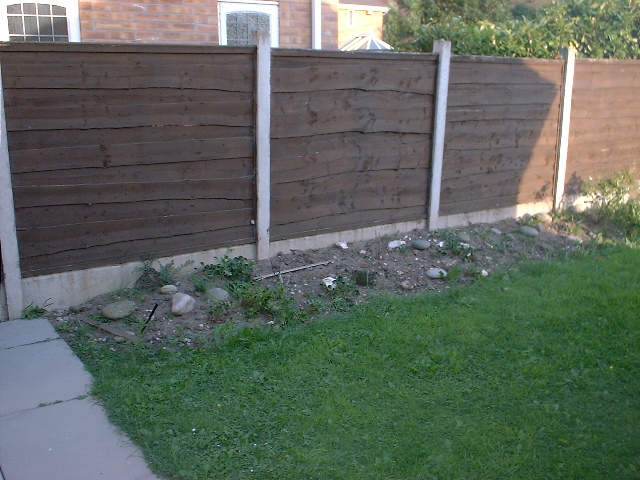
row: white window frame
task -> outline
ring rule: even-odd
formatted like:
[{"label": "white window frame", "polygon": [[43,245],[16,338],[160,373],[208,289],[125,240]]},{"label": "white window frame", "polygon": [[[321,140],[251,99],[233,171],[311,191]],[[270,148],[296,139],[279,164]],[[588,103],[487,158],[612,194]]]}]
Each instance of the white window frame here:
[{"label": "white window frame", "polygon": [[260,2],[248,0],[250,1],[239,0],[229,1],[220,0],[218,4],[219,40],[219,45],[227,45],[227,33],[226,16],[228,13],[241,12],[252,12],[261,13],[269,15],[269,26],[271,42],[271,48],[279,48],[279,42],[278,1],[264,1]]},{"label": "white window frame", "polygon": [[9,37],[7,13],[7,6],[19,3],[42,3],[60,6],[66,8],[66,13],[69,42],[81,42],[79,11],[78,0],[42,0],[38,2],[38,0],[0,0],[0,41],[9,41]]}]

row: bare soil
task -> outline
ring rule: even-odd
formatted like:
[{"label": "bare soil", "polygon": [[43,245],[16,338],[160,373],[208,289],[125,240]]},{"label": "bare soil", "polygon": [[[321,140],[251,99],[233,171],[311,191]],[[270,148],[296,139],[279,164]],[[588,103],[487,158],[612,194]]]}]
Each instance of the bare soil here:
[{"label": "bare soil", "polygon": [[[522,261],[550,258],[577,250],[595,235],[582,219],[579,223],[573,217],[542,222],[529,216],[516,220],[507,220],[492,224],[473,224],[463,228],[437,231],[417,230],[394,236],[363,242],[348,244],[346,249],[336,246],[321,249],[280,254],[269,260],[256,263],[253,269],[253,276],[273,275],[256,281],[266,288],[274,288],[279,281],[310,322],[319,313],[344,310],[375,295],[388,292],[403,295],[441,292],[455,285],[466,285],[481,276],[492,275]],[[194,284],[193,277],[203,266],[191,264],[181,268],[174,281],[180,292],[191,295],[196,301],[196,307],[187,314],[178,316],[171,313],[171,295],[160,293],[159,287],[149,291],[128,289],[100,296],[64,311],[48,312],[47,316],[67,341],[73,342],[86,335],[93,341],[111,343],[114,350],[128,340],[85,323],[83,319],[101,323],[139,337],[141,342],[155,348],[198,347],[217,341],[238,328],[281,323],[277,309],[267,314],[251,312],[238,299],[226,304],[212,305]],[[128,298],[136,303],[136,311],[125,319],[108,321],[100,313],[103,305]],[[447,271],[446,278],[430,278],[426,272],[433,267]],[[412,242],[417,239],[429,239],[430,247],[424,250],[413,249]],[[323,281],[327,276],[338,280],[339,289],[333,292]],[[533,226],[539,233],[534,237],[521,232],[522,225]],[[389,243],[398,240],[406,243],[396,248],[389,248]],[[285,271],[320,263],[325,263],[288,273]],[[216,286],[226,287],[226,283],[221,279]],[[150,319],[150,313],[156,304],[156,310]]]}]

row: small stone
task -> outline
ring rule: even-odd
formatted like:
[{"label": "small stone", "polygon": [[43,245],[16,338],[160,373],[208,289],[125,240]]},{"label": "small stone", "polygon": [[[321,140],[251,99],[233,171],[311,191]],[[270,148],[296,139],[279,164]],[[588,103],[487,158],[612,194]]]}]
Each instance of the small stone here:
[{"label": "small stone", "polygon": [[579,244],[582,244],[583,242],[583,240],[579,237],[571,235],[566,237],[569,240],[571,240]]},{"label": "small stone", "polygon": [[341,249],[348,249],[348,246],[346,242],[340,241],[335,243],[335,246]]},{"label": "small stone", "polygon": [[133,313],[136,307],[135,302],[128,300],[122,300],[124,301],[115,302],[104,306],[101,310],[101,315],[106,318],[111,320],[115,320],[127,317]]},{"label": "small stone", "polygon": [[548,225],[552,223],[553,223],[553,219],[551,215],[547,213],[542,212],[537,214],[536,214],[535,218],[542,224],[544,225]]},{"label": "small stone", "polygon": [[161,286],[160,292],[163,294],[167,294],[171,295],[177,293],[178,289],[177,286],[173,285],[166,285],[162,287]]},{"label": "small stone", "polygon": [[406,242],[402,240],[395,240],[388,243],[388,249],[393,250],[391,249],[396,249],[406,244]]},{"label": "small stone", "polygon": [[535,228],[528,226],[525,225],[520,227],[520,232],[525,235],[533,237],[537,236],[540,233]]},{"label": "small stone", "polygon": [[412,290],[415,288],[414,284],[410,281],[408,280],[406,280],[402,282],[400,286],[403,290]]},{"label": "small stone", "polygon": [[172,305],[171,310],[172,314],[179,316],[186,314],[193,310],[195,306],[195,299],[189,295],[182,293],[176,293],[172,298]]},{"label": "small stone", "polygon": [[467,243],[467,244],[471,242],[471,238],[469,234],[466,232],[460,232],[458,235],[459,240],[462,242]]},{"label": "small stone", "polygon": [[432,267],[434,268],[429,268],[426,273],[426,275],[430,278],[435,279],[439,279],[444,278],[447,276],[447,272],[444,270],[440,268]]},{"label": "small stone", "polygon": [[501,235],[502,233],[502,231],[497,228],[493,227],[490,231],[495,234],[497,235]]},{"label": "small stone", "polygon": [[85,308],[85,306],[83,305],[76,305],[69,307],[69,312],[72,313],[77,313],[75,314],[82,312]]},{"label": "small stone", "polygon": [[424,250],[428,249],[431,245],[430,241],[426,239],[416,239],[412,241],[412,247],[417,250]]},{"label": "small stone", "polygon": [[227,302],[231,300],[231,295],[225,290],[221,288],[216,287],[212,287],[205,292],[205,297],[210,301],[214,303],[219,302]]}]

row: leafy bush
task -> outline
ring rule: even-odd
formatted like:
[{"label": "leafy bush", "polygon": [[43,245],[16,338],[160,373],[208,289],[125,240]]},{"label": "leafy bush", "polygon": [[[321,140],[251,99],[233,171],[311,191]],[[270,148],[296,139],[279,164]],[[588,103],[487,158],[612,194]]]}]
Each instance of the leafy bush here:
[{"label": "leafy bush", "polygon": [[638,184],[631,174],[625,171],[617,173],[609,177],[604,177],[596,181],[585,182],[584,191],[585,195],[590,197],[592,207],[599,216],[609,219],[628,235],[638,235],[640,231],[640,201],[637,197],[638,191]]},{"label": "leafy bush", "polygon": [[534,14],[522,14],[522,8],[514,10],[512,19],[502,19],[497,15],[487,15],[481,19],[460,15],[445,14],[441,16],[429,17],[410,11],[403,14],[398,10],[391,11],[385,30],[386,39],[399,50],[431,52],[434,40],[443,38],[452,42],[452,53],[462,55],[484,55],[514,57],[554,58],[561,47],[575,46],[579,56],[595,58],[640,58],[640,3],[635,0],[605,0],[595,3],[590,0],[568,0],[564,2],[552,2]]}]

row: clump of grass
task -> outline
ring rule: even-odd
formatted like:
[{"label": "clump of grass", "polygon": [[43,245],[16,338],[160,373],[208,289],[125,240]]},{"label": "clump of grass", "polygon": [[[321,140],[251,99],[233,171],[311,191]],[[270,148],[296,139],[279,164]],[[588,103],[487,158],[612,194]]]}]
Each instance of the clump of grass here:
[{"label": "clump of grass", "polygon": [[23,310],[21,314],[21,318],[26,319],[36,319],[44,316],[47,312],[46,308],[50,305],[50,300],[52,299],[48,299],[42,307],[35,305],[31,303],[26,307]]}]

